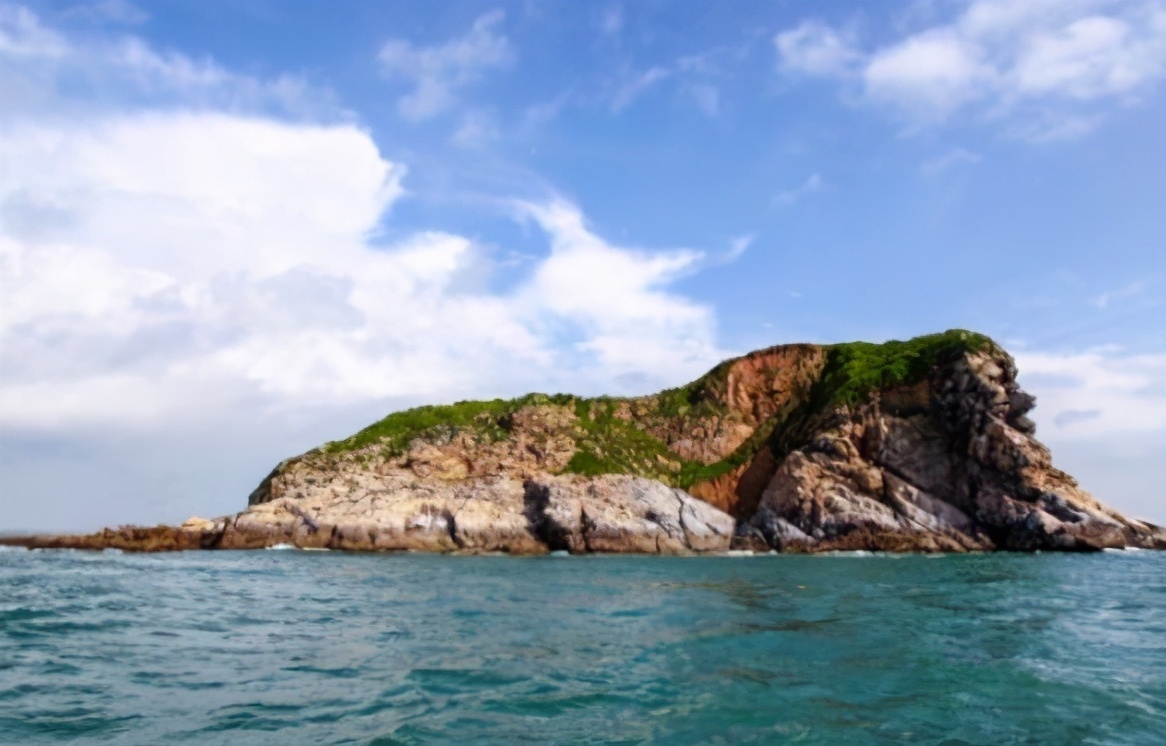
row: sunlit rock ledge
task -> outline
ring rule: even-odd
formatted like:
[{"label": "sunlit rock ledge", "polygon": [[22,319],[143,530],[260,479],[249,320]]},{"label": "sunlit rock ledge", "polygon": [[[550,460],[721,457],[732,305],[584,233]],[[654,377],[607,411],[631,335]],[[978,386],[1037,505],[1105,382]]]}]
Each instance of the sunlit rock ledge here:
[{"label": "sunlit rock ledge", "polygon": [[1081,490],[1070,476],[1055,468],[1028,415],[1036,400],[1018,388],[1013,358],[985,336],[957,330],[901,342],[777,346],[727,361],[688,385],[643,398],[588,398],[560,395],[426,407],[394,413],[343,441],[333,442],[279,464],[251,495],[245,511],[217,519],[193,518],[180,526],[123,527],[83,536],[7,537],[0,543],[20,546],[149,551],[264,548],[279,545],[361,551],[540,554],[552,551],[683,555],[746,550],[792,552],[867,550],[898,552],[1085,550],[1128,547],[1166,549],[1166,530],[1122,515]]}]

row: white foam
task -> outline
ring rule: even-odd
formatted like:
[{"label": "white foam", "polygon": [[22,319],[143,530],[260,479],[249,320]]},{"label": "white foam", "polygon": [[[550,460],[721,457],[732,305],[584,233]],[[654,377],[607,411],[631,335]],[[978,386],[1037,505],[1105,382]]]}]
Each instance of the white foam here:
[{"label": "white foam", "polygon": [[294,550],[298,548],[293,545],[285,543],[280,543],[267,547],[268,550]]}]

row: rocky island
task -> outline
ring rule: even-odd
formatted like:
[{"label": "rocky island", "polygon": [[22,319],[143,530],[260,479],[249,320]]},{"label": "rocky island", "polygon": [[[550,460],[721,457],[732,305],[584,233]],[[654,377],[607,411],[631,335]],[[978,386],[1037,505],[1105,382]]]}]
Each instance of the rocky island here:
[{"label": "rocky island", "polygon": [[7,538],[1,542],[34,547],[117,548],[133,551],[264,548],[276,545],[347,550],[538,554],[552,551],[681,554],[734,551],[812,552],[859,549],[898,552],[1093,550],[1128,547],[1166,549],[1166,529],[1123,516],[1081,489],[1072,477],[1055,468],[1028,415],[1036,400],[1018,387],[1014,360],[984,335],[954,330],[901,342],[776,346],[726,361],[689,385],[638,398],[529,395],[516,399],[422,407],[392,414],[351,436],[281,462],[255,489],[242,513],[215,519],[194,518],[177,527],[120,527],[90,535]]}]

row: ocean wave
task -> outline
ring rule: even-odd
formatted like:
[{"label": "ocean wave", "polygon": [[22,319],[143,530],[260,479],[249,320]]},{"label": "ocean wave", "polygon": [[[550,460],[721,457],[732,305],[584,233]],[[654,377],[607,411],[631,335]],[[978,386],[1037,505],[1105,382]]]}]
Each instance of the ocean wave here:
[{"label": "ocean wave", "polygon": [[[0,680],[14,682],[0,697],[5,743],[219,743],[231,739],[271,742],[558,743],[595,741],[597,723],[628,741],[697,744],[728,734],[739,742],[854,742],[857,724],[877,723],[872,734],[920,741],[1160,743],[1164,720],[1155,696],[1166,684],[1159,639],[1164,639],[1166,553],[1147,551],[1083,565],[1080,556],[997,553],[932,563],[905,556],[901,562],[842,562],[787,555],[778,560],[725,562],[713,555],[680,561],[619,555],[558,561],[352,553],[319,561],[227,551],[160,554],[140,559],[52,554],[0,556]],[[132,724],[114,720],[130,712],[141,714]],[[971,703],[952,718],[951,702]]]}]

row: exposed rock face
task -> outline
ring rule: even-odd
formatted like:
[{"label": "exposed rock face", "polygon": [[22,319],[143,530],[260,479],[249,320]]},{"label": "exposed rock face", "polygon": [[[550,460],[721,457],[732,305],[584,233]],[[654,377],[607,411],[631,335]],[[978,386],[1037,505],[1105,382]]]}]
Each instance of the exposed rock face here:
[{"label": "exposed rock face", "polygon": [[306,499],[281,498],[255,505],[228,522],[219,545],[223,548],[250,548],[285,543],[301,547],[334,549],[536,554],[559,549],[574,552],[625,552],[682,554],[729,550],[736,523],[731,517],[677,489],[639,477],[611,475],[590,479],[546,475],[524,481],[502,476],[440,482],[401,473],[387,478],[378,489],[342,493],[319,489]]},{"label": "exposed rock face", "polygon": [[843,407],[824,415],[807,443],[785,456],[763,492],[759,509],[749,524],[776,548],[798,550],[852,547],[859,536],[864,549],[903,549],[905,544],[922,551],[1005,550],[1083,550],[1129,546],[1166,549],[1166,533],[1157,527],[1124,517],[1080,489],[1071,477],[1052,467],[1049,451],[1033,437],[1034,427],[1026,415],[1036,400],[1018,389],[1014,363],[1003,354],[966,354],[925,381],[885,393],[853,411]]},{"label": "exposed rock face", "polygon": [[[671,451],[684,459],[711,464],[726,458],[756,432],[759,427],[783,410],[798,402],[809,390],[820,374],[826,362],[826,350],[821,346],[800,344],[762,350],[725,363],[724,376],[708,376],[700,394],[719,411],[715,417],[701,416],[697,413],[683,413],[663,421],[651,420],[645,424],[645,429],[666,444]],[[656,397],[647,397],[640,402],[634,401],[618,415],[636,421],[647,415]],[[727,505],[736,501],[727,497],[719,500]]]},{"label": "exposed rock face", "polygon": [[[244,549],[289,544],[300,547],[380,551],[544,553],[548,551],[683,554],[744,549],[802,552],[854,549],[895,551],[1070,550],[1133,547],[1166,549],[1166,530],[1128,518],[1100,503],[1054,466],[1027,415],[1036,401],[1018,388],[1013,360],[990,341],[964,344],[969,334],[951,332],[894,347],[858,346],[842,355],[837,348],[802,345],[771,348],[723,364],[692,385],[646,398],[622,400],[534,397],[508,402],[470,403],[470,415],[454,406],[396,414],[358,435],[281,463],[255,490],[242,514],[212,520],[192,518],[178,528],[124,528],[88,536],[3,541],[30,545],[149,550],[204,548]],[[872,371],[895,384],[858,387]]]}]

